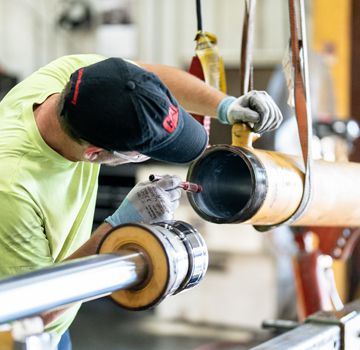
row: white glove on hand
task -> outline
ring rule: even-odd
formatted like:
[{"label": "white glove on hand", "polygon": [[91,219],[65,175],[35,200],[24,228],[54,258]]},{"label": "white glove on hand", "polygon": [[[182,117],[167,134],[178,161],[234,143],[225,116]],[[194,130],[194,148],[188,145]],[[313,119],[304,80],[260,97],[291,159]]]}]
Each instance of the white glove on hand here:
[{"label": "white glove on hand", "polygon": [[221,123],[228,124],[233,124],[239,122],[243,122],[248,123],[251,128],[256,132],[261,133],[276,129],[281,123],[283,118],[280,110],[271,97],[264,91],[257,91],[253,90],[238,98],[230,96],[224,98],[220,103],[217,109],[217,116]]},{"label": "white glove on hand", "polygon": [[164,175],[160,180],[153,182],[148,181],[138,183],[129,193],[114,214],[104,220],[114,227],[124,223],[135,222],[141,222],[150,224],[156,222],[173,219],[174,210],[178,207],[181,194],[181,190],[179,186],[182,180],[177,176]]}]

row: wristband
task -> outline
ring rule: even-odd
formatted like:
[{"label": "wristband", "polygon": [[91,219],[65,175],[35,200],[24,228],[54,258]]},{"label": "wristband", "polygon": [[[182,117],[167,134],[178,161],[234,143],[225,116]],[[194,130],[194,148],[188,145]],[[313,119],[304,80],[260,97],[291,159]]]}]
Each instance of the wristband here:
[{"label": "wristband", "polygon": [[133,222],[142,222],[143,220],[142,216],[139,213],[133,205],[129,202],[127,198],[126,197],[120,206],[111,216],[107,217],[104,221],[108,223],[113,227],[115,227],[121,224]]},{"label": "wristband", "polygon": [[236,98],[232,96],[228,96],[222,99],[217,107],[217,117],[220,122],[224,124],[229,124],[229,121],[227,115],[228,109],[231,104],[236,100]]}]

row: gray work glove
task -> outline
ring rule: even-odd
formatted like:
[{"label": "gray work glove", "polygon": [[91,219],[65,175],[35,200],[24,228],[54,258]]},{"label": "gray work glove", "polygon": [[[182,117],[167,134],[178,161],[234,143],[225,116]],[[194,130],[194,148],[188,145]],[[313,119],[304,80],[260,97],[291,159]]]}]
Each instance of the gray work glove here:
[{"label": "gray work glove", "polygon": [[227,96],[221,101],[217,109],[217,114],[219,121],[225,124],[233,124],[239,122],[247,123],[255,132],[260,133],[276,129],[281,123],[283,118],[280,110],[271,97],[264,91],[257,91],[253,90],[238,98],[231,96]]},{"label": "gray work glove", "polygon": [[181,190],[179,186],[182,180],[177,176],[164,175],[160,180],[153,182],[147,181],[138,183],[129,193],[114,214],[104,220],[114,227],[124,223],[139,222],[150,224],[156,222],[173,219],[174,210],[178,207],[181,194]]}]

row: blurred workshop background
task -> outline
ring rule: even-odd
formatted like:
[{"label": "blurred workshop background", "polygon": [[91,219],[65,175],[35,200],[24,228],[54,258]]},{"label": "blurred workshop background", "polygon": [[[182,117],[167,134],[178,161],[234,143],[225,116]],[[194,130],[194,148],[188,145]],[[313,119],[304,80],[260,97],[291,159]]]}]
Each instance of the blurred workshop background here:
[{"label": "blurred workshop background", "polygon": [[[203,282],[194,289],[166,300],[153,310],[138,312],[124,311],[107,297],[84,303],[70,330],[75,350],[110,349],[178,350],[183,349],[247,349],[273,335],[272,331],[261,327],[264,321],[274,319],[299,320],[299,308],[292,260],[298,249],[291,229],[283,227],[265,233],[256,231],[251,225],[219,225],[206,222],[195,213],[184,194],[175,218],[190,223],[203,235],[209,250],[209,268]],[[195,0],[0,0],[0,100],[12,86],[35,70],[59,56],[78,53],[94,53],[174,66],[187,70],[194,52],[196,28]],[[309,46],[310,80],[313,118],[322,121],[360,119],[360,86],[357,79],[360,68],[359,48],[355,44],[360,37],[360,4],[355,0],[308,0],[306,4]],[[259,140],[255,147],[279,150],[290,153],[297,153],[299,149],[293,115],[287,104],[286,80],[283,73],[283,60],[289,41],[288,6],[285,0],[257,0],[253,59],[254,69],[254,89],[268,91],[283,110],[285,118],[283,127]],[[244,0],[204,0],[203,5],[203,23],[206,30],[217,35],[219,49],[224,61],[229,95],[240,95],[239,69]],[[188,166],[176,167],[151,161],[140,165],[133,164],[112,168],[103,166],[101,171],[94,228],[117,207],[134,184],[145,179],[151,174],[177,174],[185,180]],[[358,296],[359,249],[356,245],[352,254],[345,259],[332,259],[337,290],[344,304]],[[212,120],[210,140],[212,144],[231,144],[231,128]],[[334,144],[327,144],[329,157],[334,155]]]}]

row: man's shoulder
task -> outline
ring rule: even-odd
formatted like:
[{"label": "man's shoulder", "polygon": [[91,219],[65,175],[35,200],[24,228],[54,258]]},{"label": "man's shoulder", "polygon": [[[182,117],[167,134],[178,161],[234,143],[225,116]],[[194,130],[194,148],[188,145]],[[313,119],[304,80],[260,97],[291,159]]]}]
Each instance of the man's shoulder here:
[{"label": "man's shoulder", "polygon": [[52,69],[56,70],[65,71],[70,71],[72,72],[82,67],[86,66],[105,60],[107,57],[97,54],[75,54],[73,55],[68,55],[62,56],[52,61],[40,69],[39,72],[45,72]]}]

